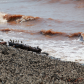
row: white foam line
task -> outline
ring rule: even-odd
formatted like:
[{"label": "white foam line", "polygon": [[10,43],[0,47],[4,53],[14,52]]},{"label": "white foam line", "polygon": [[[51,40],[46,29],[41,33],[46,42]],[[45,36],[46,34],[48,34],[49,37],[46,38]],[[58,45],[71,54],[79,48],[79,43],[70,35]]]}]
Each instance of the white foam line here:
[{"label": "white foam line", "polygon": [[12,40],[16,40],[23,41],[24,44],[29,45],[34,47],[39,46],[42,50],[42,52],[47,52],[50,54],[48,55],[56,58],[60,58],[62,60],[67,61],[71,61],[75,62],[84,63],[84,46],[79,40],[65,41],[55,41],[47,40],[49,41],[45,40],[30,40],[22,38],[19,38],[11,36],[10,37],[6,34],[5,33],[2,35],[0,35],[1,40],[2,38],[6,41],[9,41],[12,37]]},{"label": "white foam line", "polygon": [[40,46],[43,50],[44,51],[49,53],[51,57],[52,56],[57,58],[61,58],[59,59],[66,61],[71,61],[75,62],[84,63],[84,51],[83,53],[84,49],[84,44],[83,46],[79,40],[67,41],[37,41],[31,40],[33,41],[29,41],[25,43],[28,44],[32,46],[32,42],[33,44],[33,46],[38,46],[39,44],[39,48]]}]

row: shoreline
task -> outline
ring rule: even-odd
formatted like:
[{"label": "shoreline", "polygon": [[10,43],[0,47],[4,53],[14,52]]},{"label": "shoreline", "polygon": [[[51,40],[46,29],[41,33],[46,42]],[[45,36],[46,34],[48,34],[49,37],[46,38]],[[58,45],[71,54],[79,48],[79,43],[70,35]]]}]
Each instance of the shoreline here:
[{"label": "shoreline", "polygon": [[0,82],[4,84],[83,84],[84,82],[84,66],[78,63],[72,62],[68,62],[62,61],[58,59],[53,59],[45,54],[38,54],[34,52],[24,50],[17,48],[12,47],[5,45],[0,45]]}]

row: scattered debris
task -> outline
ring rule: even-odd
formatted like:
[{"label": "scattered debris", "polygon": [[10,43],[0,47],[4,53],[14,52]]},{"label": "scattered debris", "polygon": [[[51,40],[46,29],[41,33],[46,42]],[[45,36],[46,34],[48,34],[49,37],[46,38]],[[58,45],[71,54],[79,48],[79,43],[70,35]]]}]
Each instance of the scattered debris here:
[{"label": "scattered debris", "polygon": [[49,53],[45,52],[40,53],[42,54],[49,55]]}]

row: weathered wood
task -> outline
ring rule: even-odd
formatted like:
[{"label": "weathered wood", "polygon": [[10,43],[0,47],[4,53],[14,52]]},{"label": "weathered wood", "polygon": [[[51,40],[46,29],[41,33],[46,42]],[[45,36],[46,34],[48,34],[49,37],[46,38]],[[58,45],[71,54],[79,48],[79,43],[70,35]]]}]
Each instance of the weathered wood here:
[{"label": "weathered wood", "polygon": [[16,48],[20,48],[25,50],[32,51],[37,53],[41,53],[42,50],[38,47],[33,47],[26,45],[17,43],[9,42],[8,41],[10,47],[11,46],[12,46]]}]

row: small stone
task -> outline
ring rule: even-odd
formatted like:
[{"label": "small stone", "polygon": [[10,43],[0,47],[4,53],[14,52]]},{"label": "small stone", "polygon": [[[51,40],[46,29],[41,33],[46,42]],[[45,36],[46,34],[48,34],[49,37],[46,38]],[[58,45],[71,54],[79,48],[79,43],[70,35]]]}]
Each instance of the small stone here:
[{"label": "small stone", "polygon": [[2,79],[0,79],[0,82],[2,82]]}]

